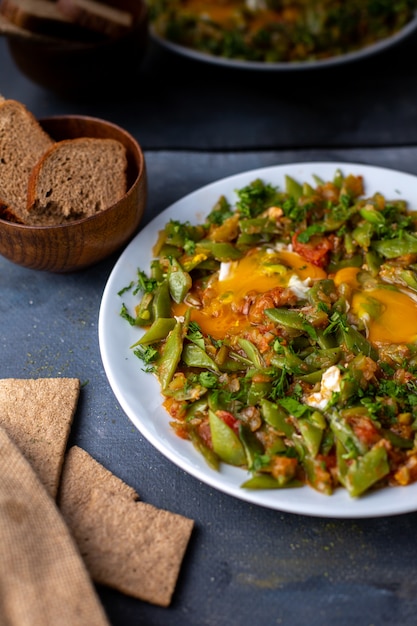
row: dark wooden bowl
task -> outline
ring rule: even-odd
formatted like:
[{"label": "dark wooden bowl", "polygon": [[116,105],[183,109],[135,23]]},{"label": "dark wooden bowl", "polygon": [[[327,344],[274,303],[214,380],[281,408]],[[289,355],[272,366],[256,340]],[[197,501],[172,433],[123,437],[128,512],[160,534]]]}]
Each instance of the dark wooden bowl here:
[{"label": "dark wooden bowl", "polygon": [[119,202],[91,217],[78,220],[64,225],[50,226],[30,226],[13,223],[0,218],[0,254],[16,264],[29,268],[60,273],[78,270],[99,262],[127,244],[139,228],[147,200],[147,179],[144,155],[137,141],[126,131],[113,123],[86,116],[58,116],[40,120],[42,127],[57,141],[70,138],[83,137],[114,138],[122,142],[126,149],[128,162],[128,191]]},{"label": "dark wooden bowl", "polygon": [[94,42],[73,41],[43,36],[21,36],[11,31],[7,36],[8,46],[15,64],[26,77],[45,88],[62,95],[77,99],[88,97],[105,95],[111,98],[124,93],[135,88],[143,59],[148,43],[148,14],[145,0],[124,0],[124,7],[119,1],[119,7],[131,10],[134,16],[134,25],[126,34],[117,38],[110,38]]}]

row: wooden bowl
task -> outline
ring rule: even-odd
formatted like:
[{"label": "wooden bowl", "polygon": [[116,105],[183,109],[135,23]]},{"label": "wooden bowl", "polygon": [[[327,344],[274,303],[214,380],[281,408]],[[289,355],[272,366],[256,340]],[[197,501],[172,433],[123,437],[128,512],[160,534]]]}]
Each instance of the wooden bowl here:
[{"label": "wooden bowl", "polygon": [[10,53],[17,67],[29,79],[45,88],[64,96],[76,99],[99,97],[115,98],[137,87],[141,65],[149,40],[147,6],[145,0],[118,0],[120,8],[129,9],[134,16],[134,23],[131,29],[122,36],[91,42],[68,40],[39,35],[20,34],[16,28],[5,33]]},{"label": "wooden bowl", "polygon": [[29,268],[60,273],[76,271],[99,262],[127,244],[138,230],[146,204],[147,196],[147,181],[145,159],[139,144],[129,133],[113,123],[86,116],[58,116],[39,120],[43,128],[54,140],[82,137],[113,138],[122,142],[126,149],[128,162],[127,179],[128,191],[119,202],[93,216],[64,224],[53,226],[31,226],[13,223],[0,218],[0,254],[16,264]]}]

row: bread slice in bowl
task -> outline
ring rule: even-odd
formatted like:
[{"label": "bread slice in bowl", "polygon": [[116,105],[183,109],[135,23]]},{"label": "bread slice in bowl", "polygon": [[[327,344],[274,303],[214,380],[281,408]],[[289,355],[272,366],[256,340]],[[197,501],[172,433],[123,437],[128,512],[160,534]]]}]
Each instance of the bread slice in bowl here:
[{"label": "bread slice in bowl", "polygon": [[126,150],[122,143],[114,139],[86,137],[58,141],[45,153],[32,170],[28,182],[27,209],[31,218],[48,220],[54,217],[54,224],[74,219],[89,217],[111,206],[120,200],[126,192],[127,186],[126,176],[127,164]]},{"label": "bread slice in bowl", "polygon": [[117,6],[117,2],[112,5],[95,0],[57,0],[57,7],[62,13],[66,17],[76,24],[82,27],[102,34],[108,37],[121,37],[133,27],[133,15],[128,11],[123,10]]},{"label": "bread slice in bowl", "polygon": [[1,99],[0,104],[0,201],[2,205],[16,212],[17,216],[25,215],[27,203],[27,185],[30,174],[34,166],[48,149],[53,146],[55,142],[42,128],[31,112],[20,102],[10,99]]}]

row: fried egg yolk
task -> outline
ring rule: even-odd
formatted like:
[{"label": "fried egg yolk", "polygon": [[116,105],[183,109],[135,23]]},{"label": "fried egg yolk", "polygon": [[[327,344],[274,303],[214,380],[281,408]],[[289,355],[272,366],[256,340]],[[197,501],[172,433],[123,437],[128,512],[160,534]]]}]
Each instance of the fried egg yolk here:
[{"label": "fried egg yolk", "polygon": [[335,284],[347,283],[352,289],[351,310],[358,318],[362,320],[367,330],[367,337],[373,343],[406,344],[415,342],[417,338],[417,300],[411,291],[405,288],[400,290],[391,286],[380,286],[369,289],[362,289],[357,279],[357,275],[360,269],[349,267],[340,270],[335,274],[334,279]]},{"label": "fried egg yolk", "polygon": [[[240,260],[221,264],[220,270],[217,278],[211,282],[209,288],[205,291],[203,308],[193,309],[191,315],[191,319],[199,324],[203,332],[212,336],[216,339],[222,339],[227,334],[237,334],[249,325],[248,316],[240,310],[248,294],[263,294],[279,287],[283,288],[288,287],[297,294],[301,291],[306,292],[311,285],[311,280],[327,278],[324,270],[308,262],[296,253],[286,250],[279,251],[260,249],[252,250]],[[175,306],[174,315],[183,314],[185,307]]]}]

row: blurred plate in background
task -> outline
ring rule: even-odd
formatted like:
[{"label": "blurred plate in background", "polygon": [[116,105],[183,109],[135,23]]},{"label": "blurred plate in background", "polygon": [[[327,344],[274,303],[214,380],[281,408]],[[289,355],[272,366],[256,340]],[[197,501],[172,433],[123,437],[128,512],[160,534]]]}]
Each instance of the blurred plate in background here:
[{"label": "blurred plate in background", "polygon": [[275,62],[253,61],[216,56],[173,42],[157,33],[154,26],[150,24],[150,33],[153,40],[166,49],[194,60],[225,67],[237,69],[264,71],[286,71],[309,70],[338,66],[355,61],[359,61],[386,50],[404,41],[411,35],[417,31],[417,14],[402,28],[390,36],[356,50],[342,54],[318,60],[283,62]]}]

